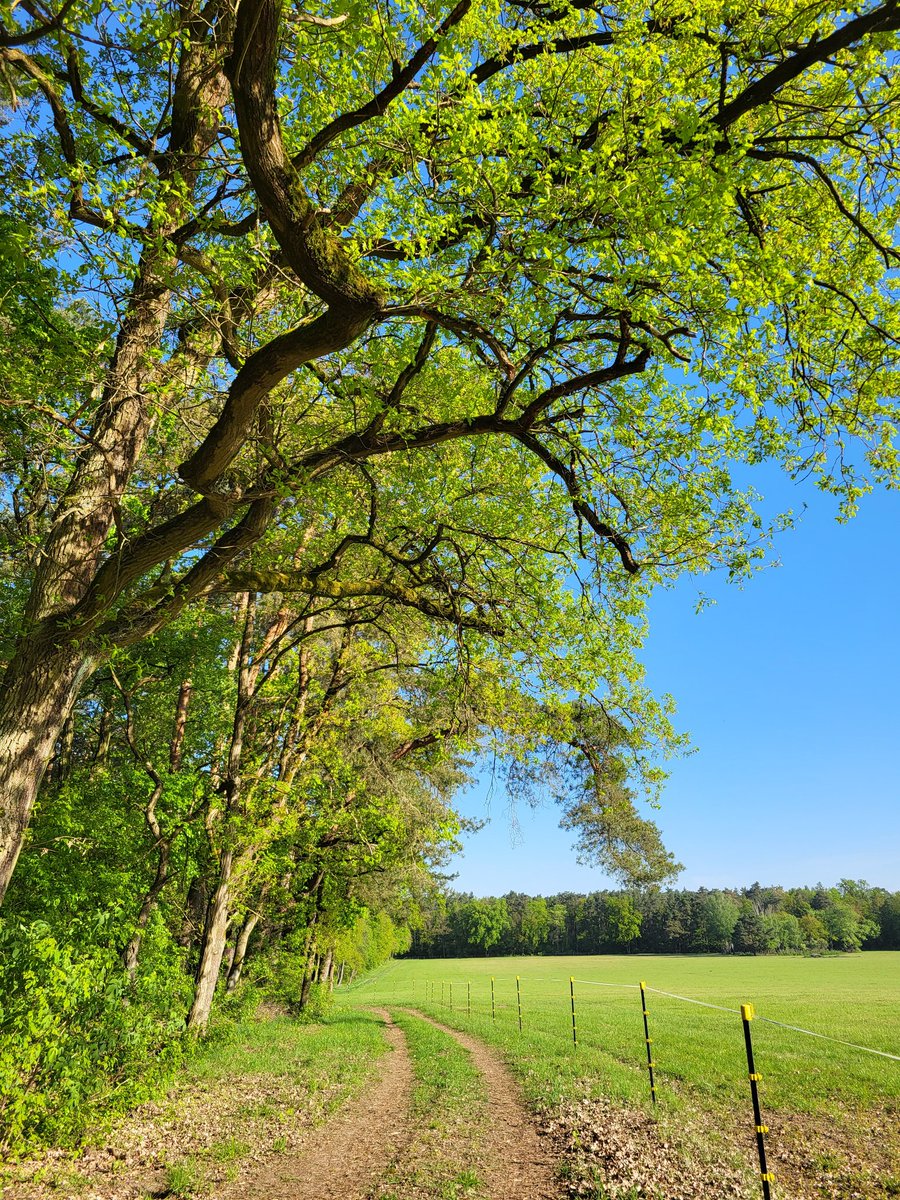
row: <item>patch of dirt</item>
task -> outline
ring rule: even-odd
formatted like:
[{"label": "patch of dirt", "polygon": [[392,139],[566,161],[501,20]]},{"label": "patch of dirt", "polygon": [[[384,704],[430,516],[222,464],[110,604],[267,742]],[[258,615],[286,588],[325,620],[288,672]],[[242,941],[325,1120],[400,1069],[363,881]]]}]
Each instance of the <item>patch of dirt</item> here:
[{"label": "patch of dirt", "polygon": [[[731,1114],[714,1126],[710,1114],[681,1118],[676,1129],[646,1113],[602,1098],[562,1103],[545,1115],[545,1128],[565,1157],[568,1192],[572,1198],[601,1194],[605,1200],[757,1200],[761,1195],[752,1126],[737,1123]],[[773,1192],[778,1200],[887,1200],[900,1194],[900,1134],[894,1109],[854,1117],[835,1108],[834,1114],[771,1114],[766,1142],[768,1170],[774,1175]]]},{"label": "patch of dirt", "polygon": [[889,1105],[879,1109],[856,1113],[836,1108],[831,1114],[776,1114],[771,1123],[769,1156],[776,1178],[785,1182],[778,1194],[796,1200],[882,1200],[900,1195],[900,1122],[895,1105]]},{"label": "patch of dirt", "polygon": [[486,1129],[479,1130],[480,1139],[479,1156],[483,1159],[485,1180],[491,1200],[557,1200],[563,1194],[556,1171],[557,1157],[529,1114],[519,1086],[499,1057],[481,1041],[442,1024],[417,1011],[416,1015],[452,1037],[469,1052],[476,1067],[483,1074],[488,1094],[489,1123]]},{"label": "patch of dirt", "polygon": [[294,1154],[274,1157],[261,1169],[243,1171],[234,1185],[216,1193],[221,1200],[255,1199],[264,1197],[268,1200],[361,1200],[368,1195],[374,1180],[380,1176],[409,1139],[408,1111],[413,1079],[412,1069],[403,1034],[392,1022],[386,1012],[378,1011],[377,1015],[385,1021],[387,1036],[393,1052],[386,1056],[380,1076],[322,1127],[312,1132]]}]

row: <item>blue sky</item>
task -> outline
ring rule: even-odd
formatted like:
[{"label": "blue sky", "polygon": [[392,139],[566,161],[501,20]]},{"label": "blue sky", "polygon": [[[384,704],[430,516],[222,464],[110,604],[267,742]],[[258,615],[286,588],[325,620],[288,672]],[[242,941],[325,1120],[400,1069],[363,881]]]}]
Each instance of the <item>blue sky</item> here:
[{"label": "blue sky", "polygon": [[[836,503],[809,486],[770,481],[769,500],[797,511],[808,505],[797,525],[779,537],[775,553],[781,565],[763,571],[740,589],[722,579],[683,580],[675,590],[654,597],[645,660],[649,685],[676,698],[678,728],[689,732],[697,749],[692,756],[673,762],[661,809],[653,815],[668,847],[685,866],[676,886],[711,887],[762,882],[789,885],[852,877],[900,890],[900,494],[879,491],[862,498],[859,515],[844,526],[835,522]],[[577,866],[570,835],[558,829],[558,812],[551,806],[517,811],[518,832],[511,828],[502,787],[491,789],[487,774],[461,801],[466,815],[490,815],[490,825],[470,838],[449,869],[459,874],[453,886],[480,894],[499,894],[512,889],[534,894],[612,886],[601,871]],[[714,606],[695,612],[699,590],[716,599]]]}]

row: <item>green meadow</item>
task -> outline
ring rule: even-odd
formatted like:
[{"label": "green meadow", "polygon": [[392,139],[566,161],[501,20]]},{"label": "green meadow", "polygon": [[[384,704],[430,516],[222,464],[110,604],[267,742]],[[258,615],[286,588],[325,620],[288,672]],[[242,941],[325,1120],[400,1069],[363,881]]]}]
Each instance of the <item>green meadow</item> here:
[{"label": "green meadow", "polygon": [[[740,1113],[750,1105],[740,1004],[753,1003],[756,1015],[751,1027],[763,1106],[768,1113],[897,1112],[900,1108],[900,1061],[849,1047],[831,1038],[900,1056],[900,952],[873,952],[820,958],[628,956],[404,960],[392,963],[343,992],[353,1003],[415,1007],[457,1028],[469,1030],[500,1049],[536,1100],[545,1102],[578,1094],[607,1095],[638,1106],[650,1103],[639,981],[645,980],[659,1105],[662,1110]],[[570,977],[574,977],[577,1046],[572,1037]],[[815,1037],[771,1024],[763,1018],[801,1027],[826,1037]],[[517,975],[521,1000],[521,1033],[516,991]],[[494,1013],[491,1009],[491,979],[494,983]]]}]

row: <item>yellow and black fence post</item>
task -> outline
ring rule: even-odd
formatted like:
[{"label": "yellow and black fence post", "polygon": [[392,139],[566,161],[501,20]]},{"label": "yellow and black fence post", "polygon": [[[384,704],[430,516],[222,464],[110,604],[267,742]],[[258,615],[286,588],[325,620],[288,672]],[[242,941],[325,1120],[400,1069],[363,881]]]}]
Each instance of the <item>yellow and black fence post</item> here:
[{"label": "yellow and black fence post", "polygon": [[575,1006],[574,977],[570,977],[571,1022],[573,1046],[577,1049],[576,1011]]},{"label": "yellow and black fence post", "polygon": [[522,1011],[521,1002],[520,977],[516,975],[516,991],[517,999],[518,1021],[519,1032],[522,1033]]},{"label": "yellow and black fence post", "polygon": [[774,1181],[774,1176],[768,1171],[766,1158],[765,1137],[768,1127],[762,1123],[762,1119],[757,1086],[762,1077],[755,1069],[750,1023],[755,1016],[752,1004],[742,1004],[740,1009],[744,1033],[748,1069],[754,1117],[756,1137],[764,1200],[770,1200],[771,1196],[770,1184]]},{"label": "yellow and black fence post", "polygon": [[441,1008],[445,1007],[445,981],[441,980]]},{"label": "yellow and black fence post", "polygon": [[490,980],[491,1000],[491,1011],[492,1021],[495,1021],[496,1017],[495,1008],[495,981],[493,976]]},{"label": "yellow and black fence post", "polygon": [[654,1074],[654,1063],[652,1051],[652,1040],[649,1035],[648,1014],[646,999],[646,982],[642,980],[640,986],[641,1005],[643,1017],[644,1037],[646,1048],[648,1070],[651,1096],[654,1107],[657,1102]]},{"label": "yellow and black fence post", "polygon": [[449,984],[449,1008],[452,1013],[453,1009],[452,980]]}]

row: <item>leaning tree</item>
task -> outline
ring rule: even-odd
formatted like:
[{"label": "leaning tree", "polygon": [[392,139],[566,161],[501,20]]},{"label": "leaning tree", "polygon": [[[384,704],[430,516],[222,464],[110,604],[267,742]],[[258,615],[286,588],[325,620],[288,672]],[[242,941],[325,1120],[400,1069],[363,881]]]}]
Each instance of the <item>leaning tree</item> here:
[{"label": "leaning tree", "polygon": [[[80,686],[116,648],[142,640],[210,591],[375,595],[501,642],[517,607],[515,592],[467,586],[469,555],[520,502],[554,517],[559,540],[532,539],[527,525],[492,544],[495,562],[548,560],[564,582],[580,572],[592,589],[597,627],[634,624],[646,588],[685,569],[747,569],[762,525],[733,465],[775,460],[793,474],[812,472],[850,508],[874,476],[893,480],[896,359],[897,0],[846,7],[793,0],[602,5],[588,0],[460,0],[455,4],[328,0],[314,11],[271,0],[116,5],[100,0],[0,3],[0,81],[5,107],[2,212],[5,255],[3,401],[4,686],[0,706],[0,896],[13,871],[40,778]],[[381,469],[408,471],[407,508],[415,513],[417,489],[449,475],[470,481],[465,521],[448,511],[397,552],[382,541]],[[297,567],[307,528],[324,524],[332,539],[316,565]],[[483,459],[505,461],[504,515],[482,476]],[[633,677],[627,638],[617,670]]]}]

